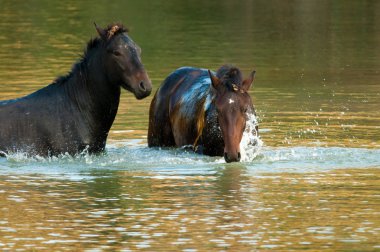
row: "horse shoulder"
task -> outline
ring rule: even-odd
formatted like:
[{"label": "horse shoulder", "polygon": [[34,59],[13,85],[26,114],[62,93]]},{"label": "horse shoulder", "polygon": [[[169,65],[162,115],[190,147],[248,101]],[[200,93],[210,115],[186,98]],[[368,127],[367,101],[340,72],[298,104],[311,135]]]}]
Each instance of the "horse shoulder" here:
[{"label": "horse shoulder", "polygon": [[199,79],[196,78],[197,82],[193,82],[188,85],[184,85],[184,88],[180,94],[172,100],[171,105],[172,110],[170,114],[170,118],[173,130],[174,137],[178,146],[185,145],[192,145],[196,144],[197,140],[200,136],[202,129],[204,125],[205,111],[205,101],[207,98],[207,89],[203,88],[204,83],[199,82]]}]

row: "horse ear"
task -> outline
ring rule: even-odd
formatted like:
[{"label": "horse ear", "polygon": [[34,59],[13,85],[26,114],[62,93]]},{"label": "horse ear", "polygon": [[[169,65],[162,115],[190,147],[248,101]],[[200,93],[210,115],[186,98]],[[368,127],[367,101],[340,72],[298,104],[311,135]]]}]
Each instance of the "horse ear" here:
[{"label": "horse ear", "polygon": [[251,87],[254,80],[256,71],[254,71],[256,70],[252,71],[249,77],[248,79],[247,77],[247,79],[243,81],[242,86],[242,88],[246,91],[248,91]]},{"label": "horse ear", "polygon": [[211,81],[212,85],[216,90],[217,88],[218,87],[220,83],[220,79],[213,74],[209,69],[208,71]]},{"label": "horse ear", "polygon": [[94,21],[94,23],[95,27],[97,32],[102,39],[105,39],[107,34],[106,35],[106,31],[98,26]]}]

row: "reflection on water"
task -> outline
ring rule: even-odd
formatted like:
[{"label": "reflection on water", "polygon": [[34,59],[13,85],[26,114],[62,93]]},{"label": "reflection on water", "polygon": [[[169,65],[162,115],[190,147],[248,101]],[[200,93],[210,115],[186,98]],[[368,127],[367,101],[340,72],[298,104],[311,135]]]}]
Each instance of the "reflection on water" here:
[{"label": "reflection on water", "polygon": [[359,169],[333,170],[328,172],[306,173],[284,173],[252,175],[241,165],[221,165],[213,174],[176,176],[156,174],[151,172],[108,171],[92,180],[76,181],[61,179],[51,179],[43,176],[30,174],[9,176],[0,176],[0,199],[2,203],[0,229],[1,234],[0,245],[3,250],[29,249],[44,250],[69,250],[95,248],[99,250],[136,249],[171,251],[178,250],[195,251],[218,250],[243,251],[281,249],[319,250],[325,248],[334,251],[342,250],[347,251],[357,248],[361,251],[372,251],[380,248],[379,237],[380,227],[379,169]]},{"label": "reflection on water", "polygon": [[263,148],[255,160],[236,164],[225,164],[222,157],[214,158],[199,155],[176,149],[159,150],[147,148],[138,141],[130,141],[109,146],[106,155],[50,158],[29,158],[17,153],[0,160],[0,218],[0,246],[6,250],[27,249],[46,250],[119,250],[176,251],[180,250],[191,251],[221,250],[240,251],[283,249],[317,250],[324,248],[334,251],[357,248],[361,251],[370,251],[380,248],[378,237],[380,230],[380,175],[379,150],[363,149],[301,147],[295,148]]},{"label": "reflection on water", "polygon": [[130,27],[132,38],[143,48],[142,59],[156,89],[162,80],[178,66],[194,66],[215,69],[228,62],[236,64],[247,74],[255,67],[257,74],[252,96],[257,109],[263,146],[255,150],[247,149],[245,162],[238,164],[225,164],[223,158],[204,157],[181,150],[146,148],[146,139],[148,108],[152,97],[137,101],[129,92],[123,92],[117,118],[110,132],[107,154],[97,156],[81,155],[74,157],[63,155],[58,158],[27,157],[21,152],[0,159],[0,250],[9,251],[137,251],[265,251],[282,250],[373,251],[380,250],[380,180],[380,84],[380,1],[257,1],[247,0],[237,1],[219,0],[180,2],[171,0],[143,1],[57,1],[19,1],[1,0],[0,6],[0,100],[26,95],[51,82],[59,75],[65,75],[79,58],[87,41],[96,34],[93,24],[105,25],[113,21],[120,21]]}]

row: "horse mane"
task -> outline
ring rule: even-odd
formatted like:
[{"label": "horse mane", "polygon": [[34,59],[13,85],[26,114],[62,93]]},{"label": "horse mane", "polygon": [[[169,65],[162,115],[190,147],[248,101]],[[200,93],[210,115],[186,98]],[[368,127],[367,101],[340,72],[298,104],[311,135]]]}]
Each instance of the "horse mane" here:
[{"label": "horse mane", "polygon": [[129,29],[127,28],[123,25],[119,23],[112,23],[114,24],[110,24],[102,31],[107,37],[106,41],[103,40],[105,39],[99,36],[95,38],[90,39],[87,44],[86,48],[80,59],[75,63],[73,65],[71,70],[68,74],[61,76],[57,77],[54,81],[53,84],[62,84],[72,77],[74,73],[78,71],[83,72],[85,71],[84,65],[86,64],[88,57],[89,53],[92,49],[96,48],[100,45],[105,42],[109,42],[111,38],[121,33],[129,32]]},{"label": "horse mane", "polygon": [[108,25],[106,29],[104,29],[104,33],[105,31],[107,35],[107,39],[109,39],[121,33],[129,32],[129,29],[122,24],[118,23],[115,23]]},{"label": "horse mane", "polygon": [[236,67],[231,65],[224,65],[218,69],[216,75],[220,80],[224,86],[228,88],[228,90],[232,91],[236,91],[236,86],[241,87],[243,79],[242,73],[239,68]]},{"label": "horse mane", "polygon": [[85,71],[85,67],[84,67],[87,61],[89,53],[90,50],[97,47],[101,43],[101,39],[97,38],[93,39],[91,39],[88,43],[86,48],[80,59],[75,63],[73,65],[69,73],[58,77],[54,80],[53,84],[62,84],[66,82],[77,72],[83,72]]}]

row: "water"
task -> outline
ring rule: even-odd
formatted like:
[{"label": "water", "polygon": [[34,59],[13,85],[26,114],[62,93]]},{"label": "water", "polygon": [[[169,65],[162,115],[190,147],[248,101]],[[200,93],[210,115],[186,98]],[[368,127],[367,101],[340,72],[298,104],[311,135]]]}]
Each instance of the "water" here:
[{"label": "water", "polygon": [[[86,42],[96,34],[92,21],[104,26],[111,21],[120,21],[130,27],[130,35],[143,49],[142,59],[154,84],[154,92],[169,73],[180,66],[195,66],[215,70],[224,63],[236,63],[247,76],[255,68],[257,75],[251,94],[257,110],[261,139],[245,133],[241,163],[226,164],[222,157],[206,157],[180,149],[150,149],[145,146],[150,98],[138,101],[124,90],[116,120],[111,130],[106,153],[96,156],[83,153],[75,157],[64,155],[51,158],[29,157],[23,153],[14,153],[0,160],[0,250],[7,251],[160,251],[291,251],[295,250],[326,251],[380,251],[380,113],[379,109],[380,87],[380,3],[373,1],[237,1],[193,1],[180,4],[176,1],[98,1],[38,1],[26,2],[2,0],[0,6],[0,99],[9,99],[25,95],[49,83],[59,75],[66,74],[82,52]],[[256,149],[249,145],[252,140],[260,143]]]},{"label": "water", "polygon": [[280,148],[265,147],[255,161],[236,164],[225,164],[222,159],[201,156],[181,150],[165,150],[149,149],[133,140],[108,147],[108,154],[100,156],[62,157],[55,159],[26,158],[15,154],[1,162],[0,189],[1,213],[0,231],[2,235],[0,246],[5,249],[38,250],[140,250],[157,251],[200,250],[222,250],[241,251],[283,249],[287,250],[306,249],[348,250],[373,251],[378,249],[380,173],[378,159],[380,150],[312,147]]}]

